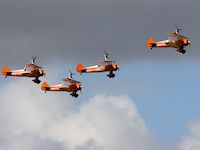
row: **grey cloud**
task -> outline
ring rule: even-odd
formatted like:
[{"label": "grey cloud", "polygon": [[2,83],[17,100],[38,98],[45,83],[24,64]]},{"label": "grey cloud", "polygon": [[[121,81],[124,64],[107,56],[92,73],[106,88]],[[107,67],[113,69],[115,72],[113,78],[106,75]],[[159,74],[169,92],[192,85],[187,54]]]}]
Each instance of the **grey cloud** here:
[{"label": "grey cloud", "polygon": [[90,140],[89,140],[85,143],[82,145],[80,145],[76,146],[75,150],[102,150],[103,148],[103,147],[99,145],[92,139]]},{"label": "grey cloud", "polygon": [[24,134],[16,135],[12,135],[12,134],[6,137],[7,138],[3,137],[0,140],[0,149],[9,150],[14,150],[12,149],[19,150],[27,150],[25,149],[34,150],[56,150],[67,150],[69,149],[65,147],[63,143],[56,141],[55,141],[51,139],[45,139],[40,137],[36,135],[29,134],[23,133]]},{"label": "grey cloud", "polygon": [[[183,1],[177,0],[161,1],[155,0],[147,1],[127,0],[123,1],[115,0],[92,1],[90,0],[82,1],[78,0],[74,1],[70,0],[66,1],[50,1],[44,0],[28,1],[22,0],[18,1],[10,0],[10,1],[0,1],[0,51],[0,64],[13,64],[13,61],[18,64],[22,64],[32,55],[38,55],[43,64],[51,64],[63,62],[70,63],[97,63],[102,56],[105,48],[111,49],[112,56],[119,62],[145,61],[152,60],[156,61],[161,59],[181,60],[199,57],[198,47],[199,25],[198,15],[200,12],[199,7],[199,1]],[[150,51],[145,47],[146,40],[150,37],[155,37],[157,40],[166,38],[167,33],[174,30],[174,25],[178,25],[185,29],[183,33],[191,37],[192,45],[188,50],[188,54],[182,57],[173,50],[168,48],[165,52],[163,49]]]}]

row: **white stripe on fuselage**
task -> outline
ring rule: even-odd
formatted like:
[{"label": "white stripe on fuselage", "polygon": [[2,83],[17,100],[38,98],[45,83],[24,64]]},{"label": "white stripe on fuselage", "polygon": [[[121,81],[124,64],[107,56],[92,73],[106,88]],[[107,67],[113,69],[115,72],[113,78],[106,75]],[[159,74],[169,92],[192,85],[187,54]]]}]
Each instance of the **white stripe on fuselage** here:
[{"label": "white stripe on fuselage", "polygon": [[97,65],[93,66],[87,67],[87,69],[90,69],[99,67],[100,66]]},{"label": "white stripe on fuselage", "polygon": [[162,41],[155,42],[158,44],[170,42],[169,40],[164,40]]},{"label": "white stripe on fuselage", "polygon": [[19,72],[24,71],[24,69],[21,69],[12,71],[13,72]]}]

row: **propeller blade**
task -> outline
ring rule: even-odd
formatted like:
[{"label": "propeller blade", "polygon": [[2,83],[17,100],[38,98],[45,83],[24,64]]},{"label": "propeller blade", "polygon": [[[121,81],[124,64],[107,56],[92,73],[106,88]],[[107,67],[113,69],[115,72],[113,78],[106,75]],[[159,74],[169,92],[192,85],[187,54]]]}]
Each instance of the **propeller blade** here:
[{"label": "propeller blade", "polygon": [[82,95],[82,90],[83,86],[81,84],[80,88],[80,92]]}]

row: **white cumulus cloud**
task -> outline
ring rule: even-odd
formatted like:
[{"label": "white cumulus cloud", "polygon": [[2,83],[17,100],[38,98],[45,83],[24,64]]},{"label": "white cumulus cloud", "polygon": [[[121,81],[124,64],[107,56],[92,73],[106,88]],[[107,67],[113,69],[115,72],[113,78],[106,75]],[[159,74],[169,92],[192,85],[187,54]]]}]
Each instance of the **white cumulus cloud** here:
[{"label": "white cumulus cloud", "polygon": [[189,125],[189,132],[188,134],[183,136],[180,144],[179,147],[180,150],[200,150],[200,122],[191,122]]},{"label": "white cumulus cloud", "polygon": [[149,132],[134,103],[129,97],[122,95],[118,96],[98,94],[80,104],[78,99],[71,98],[67,93],[45,93],[41,92],[39,86],[34,84],[27,80],[20,80],[9,82],[5,85],[0,87],[1,94],[0,107],[1,112],[0,115],[0,149],[9,150],[37,150],[51,149],[66,150],[130,150],[134,149],[141,150],[160,150],[160,146]]}]

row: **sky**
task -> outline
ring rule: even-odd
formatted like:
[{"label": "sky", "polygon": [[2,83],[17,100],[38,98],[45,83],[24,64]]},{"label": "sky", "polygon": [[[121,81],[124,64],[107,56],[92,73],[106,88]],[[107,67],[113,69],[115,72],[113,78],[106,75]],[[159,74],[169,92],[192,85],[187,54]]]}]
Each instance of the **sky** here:
[{"label": "sky", "polygon": [[[67,93],[43,93],[40,89],[40,85],[36,85],[28,78],[8,78],[0,77],[0,122],[0,150],[23,150],[27,149],[34,150],[54,149],[63,150],[119,150],[123,149],[128,150],[136,149],[141,150],[200,150],[200,134],[199,85],[200,81],[199,58],[200,54],[198,42],[200,33],[198,16],[200,12],[199,7],[200,2],[196,0],[187,1],[173,0],[122,0],[59,0],[55,1],[51,0],[18,0],[0,1],[0,67],[6,65],[11,69],[22,69],[26,63],[31,62],[31,56],[37,56],[37,64],[45,68],[47,74],[45,78],[40,79],[51,84],[59,84],[62,78],[66,77],[69,70],[75,72],[76,64],[81,63],[87,66],[98,64],[103,58],[104,50],[108,49],[111,58],[115,59],[120,66],[120,70],[116,72],[116,77],[112,79],[107,78],[106,73],[96,74],[75,74],[74,78],[82,82],[83,90],[78,99],[73,98]],[[146,48],[146,40],[151,37],[157,40],[165,40],[168,33],[175,31],[175,25],[185,29],[180,32],[190,38],[191,46],[186,48],[187,52],[183,55],[170,48],[150,50]]]}]

